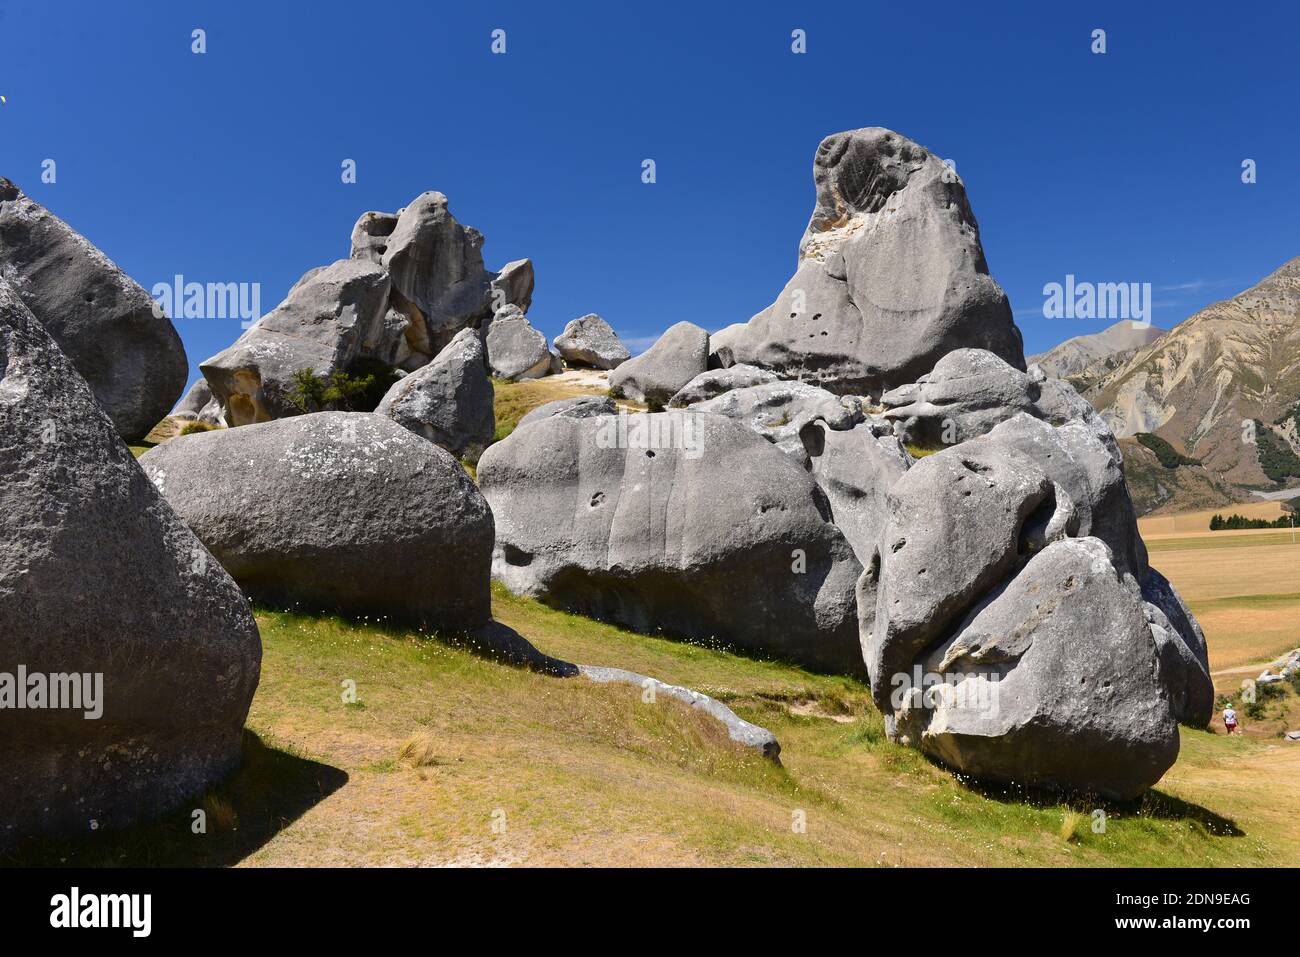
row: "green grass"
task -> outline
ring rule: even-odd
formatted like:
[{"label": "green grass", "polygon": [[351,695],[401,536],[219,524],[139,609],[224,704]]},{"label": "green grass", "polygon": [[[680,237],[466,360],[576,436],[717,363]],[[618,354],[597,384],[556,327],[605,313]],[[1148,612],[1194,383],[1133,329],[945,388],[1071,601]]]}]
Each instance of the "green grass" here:
[{"label": "green grass", "polygon": [[[1221,532],[1194,537],[1157,539],[1146,542],[1148,552],[1153,553],[1211,548],[1250,548],[1267,545],[1292,544],[1291,530],[1259,534],[1243,535],[1226,535]],[[1300,546],[1300,530],[1297,530],[1296,544]]]},{"label": "green grass", "polygon": [[[774,730],[784,747],[779,766],[731,742],[720,724],[672,699],[643,703],[638,687],[546,677],[492,662],[455,641],[390,625],[258,610],[264,649],[263,678],[250,716],[245,765],[228,782],[192,802],[228,824],[202,837],[190,833],[189,807],[157,823],[123,833],[29,845],[9,855],[8,863],[126,864],[405,864],[444,863],[804,865],[1230,865],[1300,863],[1295,832],[1276,830],[1294,816],[1287,793],[1270,803],[1267,772],[1236,770],[1271,755],[1261,743],[1183,730],[1184,752],[1173,772],[1145,800],[1126,805],[974,784],[886,739],[866,687],[854,680],[632,632],[545,607],[494,588],[495,615],[549,654],[575,661],[620,666],[714,694],[747,719]],[[1106,813],[1106,833],[1094,833],[1090,824],[1098,807]],[[343,701],[344,681],[356,682],[358,704]],[[509,824],[504,834],[490,827],[498,811]]]}]

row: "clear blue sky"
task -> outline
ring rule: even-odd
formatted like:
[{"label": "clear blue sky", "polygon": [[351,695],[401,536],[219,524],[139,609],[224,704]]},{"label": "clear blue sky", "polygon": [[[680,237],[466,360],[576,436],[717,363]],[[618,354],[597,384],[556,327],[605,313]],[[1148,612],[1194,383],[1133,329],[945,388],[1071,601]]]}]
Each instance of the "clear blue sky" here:
[{"label": "clear blue sky", "polygon": [[[260,282],[267,312],[305,269],[347,256],[350,226],[364,209],[394,210],[425,189],[446,192],[456,217],[484,232],[487,265],[532,256],[539,281],[530,317],[552,337],[573,317],[596,310],[633,342],[685,318],[711,329],[748,318],[771,301],[790,275],[812,202],[811,159],[823,135],[860,126],[890,126],[955,162],[972,198],[992,272],[1009,294],[1030,353],[1108,323],[1041,318],[1042,286],[1065,278],[1153,283],[1156,325],[1173,325],[1206,303],[1232,295],[1300,252],[1299,4],[1288,3],[746,3],[337,3],[0,0],[0,171],[90,238],[147,288],[178,273],[199,282]],[[193,366],[238,337],[237,321],[178,320]],[[1090,53],[1090,31],[1107,29],[1108,53]],[[357,160],[358,184],[340,183],[340,162]],[[191,29],[207,30],[207,54],[191,54]],[[506,29],[507,54],[490,53],[492,29]],[[1244,158],[1258,161],[1257,185],[1239,180]],[[57,160],[57,184],[40,183],[41,161]],[[794,28],[807,30],[808,53],[789,51]],[[658,183],[640,182],[645,157],[657,161]]]}]

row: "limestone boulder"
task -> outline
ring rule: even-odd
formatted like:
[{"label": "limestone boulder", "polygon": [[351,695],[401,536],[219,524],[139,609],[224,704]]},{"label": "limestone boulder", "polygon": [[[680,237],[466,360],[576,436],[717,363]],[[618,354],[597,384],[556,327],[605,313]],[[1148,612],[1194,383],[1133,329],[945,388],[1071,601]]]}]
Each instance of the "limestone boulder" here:
[{"label": "limestone boulder", "polygon": [[493,539],[493,516],[474,482],[451,454],[380,414],[327,412],[298,416],[250,426],[178,437],[147,452],[139,462],[158,490],[249,596],[272,604],[388,618],[421,627],[460,630],[478,627],[490,618],[489,578]]},{"label": "limestone boulder", "polygon": [[70,361],[9,285],[0,279],[0,483],[0,672],[12,677],[25,669],[24,696],[44,685],[46,707],[17,709],[10,698],[0,720],[0,846],[29,835],[53,832],[88,837],[99,828],[133,825],[196,800],[238,765],[245,718],[260,676],[260,637],[246,600],[229,576],[156,491]]},{"label": "limestone boulder", "polygon": [[611,393],[651,404],[664,405],[683,387],[707,368],[709,345],[708,333],[699,326],[683,321],[672,326],[645,352],[620,364],[610,375],[609,381]]},{"label": "limestone boulder", "polygon": [[603,318],[593,313],[570,321],[555,342],[555,348],[569,364],[605,369],[613,369],[630,359],[630,354],[613,329]]},{"label": "limestone boulder", "polygon": [[771,369],[788,378],[802,378],[841,394],[878,396],[895,385],[915,381],[947,353],[965,346],[989,350],[1023,371],[1023,346],[1005,294],[990,275],[965,187],[953,168],[924,148],[890,129],[869,128],[835,134],[822,141],[814,158],[815,207],[800,245],[797,271],[771,306],[751,319],[742,333],[726,336],[730,360]]},{"label": "limestone boulder", "polygon": [[374,343],[383,333],[390,283],[383,268],[362,259],[340,260],[300,282],[285,301],[255,323],[234,344],[201,364],[200,369],[222,409],[225,420],[232,427],[295,415],[303,411],[294,403],[295,372],[308,369],[321,378],[349,370],[357,359],[374,353]]},{"label": "limestone boulder", "polygon": [[527,424],[484,452],[476,474],[498,524],[493,573],[515,593],[534,596],[547,603],[642,631],[723,644],[828,670],[861,673],[862,663],[855,636],[853,585],[861,566],[831,519],[825,496],[805,469],[740,423],[704,412],[672,412],[578,418],[556,415]]},{"label": "limestone boulder", "polygon": [[484,348],[476,330],[467,329],[461,331],[430,363],[397,381],[377,406],[376,413],[387,416],[410,431],[440,446],[459,458],[466,457],[475,460],[493,439],[495,430],[494,391],[487,370]]},{"label": "limestone boulder", "polygon": [[189,375],[188,360],[179,335],[148,293],[94,245],[6,179],[0,177],[0,275],[59,344],[124,439],[130,442],[141,440],[171,409],[183,392]]}]

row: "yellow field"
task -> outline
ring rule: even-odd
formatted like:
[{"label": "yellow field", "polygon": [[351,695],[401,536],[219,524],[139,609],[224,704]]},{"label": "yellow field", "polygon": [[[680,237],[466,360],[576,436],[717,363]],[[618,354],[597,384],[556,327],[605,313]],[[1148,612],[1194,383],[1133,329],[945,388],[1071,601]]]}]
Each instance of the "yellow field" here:
[{"label": "yellow field", "polygon": [[[1154,534],[1145,536],[1152,565],[1169,578],[1196,614],[1206,634],[1212,671],[1266,662],[1300,644],[1300,543],[1293,544],[1290,531],[1266,530],[1226,531],[1203,533],[1188,530],[1173,534]],[[1180,527],[1186,519],[1177,516]]]},{"label": "yellow field", "polygon": [[1215,513],[1224,516],[1237,514],[1247,518],[1275,519],[1283,514],[1280,502],[1271,501],[1226,506],[1171,515],[1150,516],[1139,519],[1138,526],[1144,538],[1189,532],[1208,532],[1210,520]]}]

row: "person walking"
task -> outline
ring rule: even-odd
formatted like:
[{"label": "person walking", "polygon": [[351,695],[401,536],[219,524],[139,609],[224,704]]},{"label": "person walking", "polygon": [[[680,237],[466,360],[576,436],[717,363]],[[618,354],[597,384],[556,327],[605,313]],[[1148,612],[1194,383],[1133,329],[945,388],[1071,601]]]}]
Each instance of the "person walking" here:
[{"label": "person walking", "polygon": [[1224,709],[1223,714],[1224,724],[1228,735],[1237,733],[1238,722],[1236,713],[1230,702]]}]

